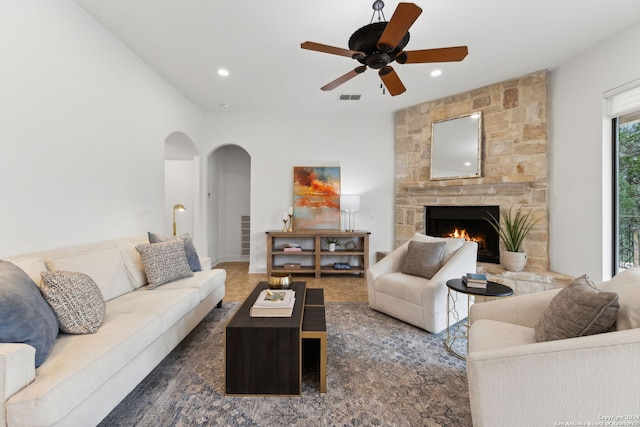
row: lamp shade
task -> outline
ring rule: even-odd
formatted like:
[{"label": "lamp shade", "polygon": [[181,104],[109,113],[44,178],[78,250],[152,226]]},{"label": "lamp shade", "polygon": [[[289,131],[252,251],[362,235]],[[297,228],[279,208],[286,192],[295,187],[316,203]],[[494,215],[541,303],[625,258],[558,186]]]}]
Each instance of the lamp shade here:
[{"label": "lamp shade", "polygon": [[360,195],[340,195],[340,209],[347,211],[355,211],[359,210],[360,206]]}]

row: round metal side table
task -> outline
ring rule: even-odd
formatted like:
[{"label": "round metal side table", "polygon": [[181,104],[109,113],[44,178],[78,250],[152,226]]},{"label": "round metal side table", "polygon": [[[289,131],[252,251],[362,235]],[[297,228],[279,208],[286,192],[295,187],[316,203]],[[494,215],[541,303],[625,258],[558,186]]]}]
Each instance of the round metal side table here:
[{"label": "round metal side table", "polygon": [[[464,360],[467,357],[454,349],[455,340],[468,340],[468,332],[470,325],[468,316],[470,311],[471,299],[473,297],[479,296],[491,298],[501,298],[513,295],[513,289],[505,285],[488,280],[486,288],[478,288],[466,286],[461,278],[451,279],[446,282],[448,292],[447,301],[447,336],[445,342],[445,346],[452,354]],[[462,321],[459,317],[456,307],[457,297],[451,292],[454,291],[467,296],[467,316],[466,321]],[[456,320],[455,329],[451,332],[450,321],[451,316]]]}]

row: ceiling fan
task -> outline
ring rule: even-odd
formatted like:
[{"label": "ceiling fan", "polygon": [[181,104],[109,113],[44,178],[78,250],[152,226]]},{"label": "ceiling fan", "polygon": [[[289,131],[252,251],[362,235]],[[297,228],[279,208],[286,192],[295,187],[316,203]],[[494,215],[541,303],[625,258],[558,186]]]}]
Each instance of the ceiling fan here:
[{"label": "ceiling fan", "polygon": [[[370,23],[354,32],[348,43],[349,49],[345,49],[308,41],[301,44],[301,48],[310,50],[353,58],[362,64],[354,69],[322,87],[325,92],[337,87],[365,71],[367,67],[378,70],[380,78],[391,95],[396,96],[407,90],[393,68],[389,64],[394,61],[400,64],[446,62],[462,61],[468,54],[467,46],[409,51],[403,51],[409,40],[409,29],[423,11],[415,3],[399,3],[391,18],[387,23],[382,10],[385,2],[377,0],[373,3],[374,12]],[[377,12],[379,22],[373,22]]]}]

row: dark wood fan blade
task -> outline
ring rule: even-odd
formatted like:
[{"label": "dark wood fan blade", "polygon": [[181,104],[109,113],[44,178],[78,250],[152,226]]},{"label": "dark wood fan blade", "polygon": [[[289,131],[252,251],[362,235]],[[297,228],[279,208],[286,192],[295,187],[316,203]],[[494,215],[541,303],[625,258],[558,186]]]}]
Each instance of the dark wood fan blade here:
[{"label": "dark wood fan blade", "polygon": [[386,52],[392,52],[408,31],[411,26],[422,12],[422,9],[413,3],[399,3],[377,44],[378,48]]},{"label": "dark wood fan blade", "polygon": [[401,64],[408,63],[423,63],[450,62],[461,61],[467,56],[468,52],[467,46],[459,46],[455,47],[410,51],[403,51],[396,57],[396,61]]},{"label": "dark wood fan blade", "polygon": [[391,95],[394,96],[398,95],[406,91],[406,89],[393,68],[389,66],[387,66],[379,70],[379,74],[384,84]]},{"label": "dark wood fan blade", "polygon": [[344,83],[362,73],[366,70],[366,66],[360,66],[349,72],[329,83],[320,89],[324,91],[329,91],[334,89]]},{"label": "dark wood fan blade", "polygon": [[344,56],[355,59],[359,57],[363,58],[365,55],[363,52],[350,50],[331,46],[313,42],[306,41],[308,42],[301,43],[301,48],[315,51],[337,55]]}]

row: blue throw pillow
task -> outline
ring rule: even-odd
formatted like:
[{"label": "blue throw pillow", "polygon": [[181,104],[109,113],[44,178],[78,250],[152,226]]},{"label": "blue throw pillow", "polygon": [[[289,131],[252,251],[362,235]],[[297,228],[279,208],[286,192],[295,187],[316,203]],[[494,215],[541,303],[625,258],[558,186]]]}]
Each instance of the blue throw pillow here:
[{"label": "blue throw pillow", "polygon": [[201,266],[198,254],[194,245],[192,239],[188,233],[185,233],[179,236],[167,236],[156,233],[148,232],[148,238],[150,244],[164,242],[181,238],[184,242],[185,252],[189,266],[192,272],[201,271]]},{"label": "blue throw pillow", "polygon": [[0,260],[0,343],[24,343],[32,346],[36,349],[35,360],[36,367],[41,365],[48,356],[59,331],[58,321],[54,313],[42,295],[39,289],[32,279],[20,268],[9,262]]}]

